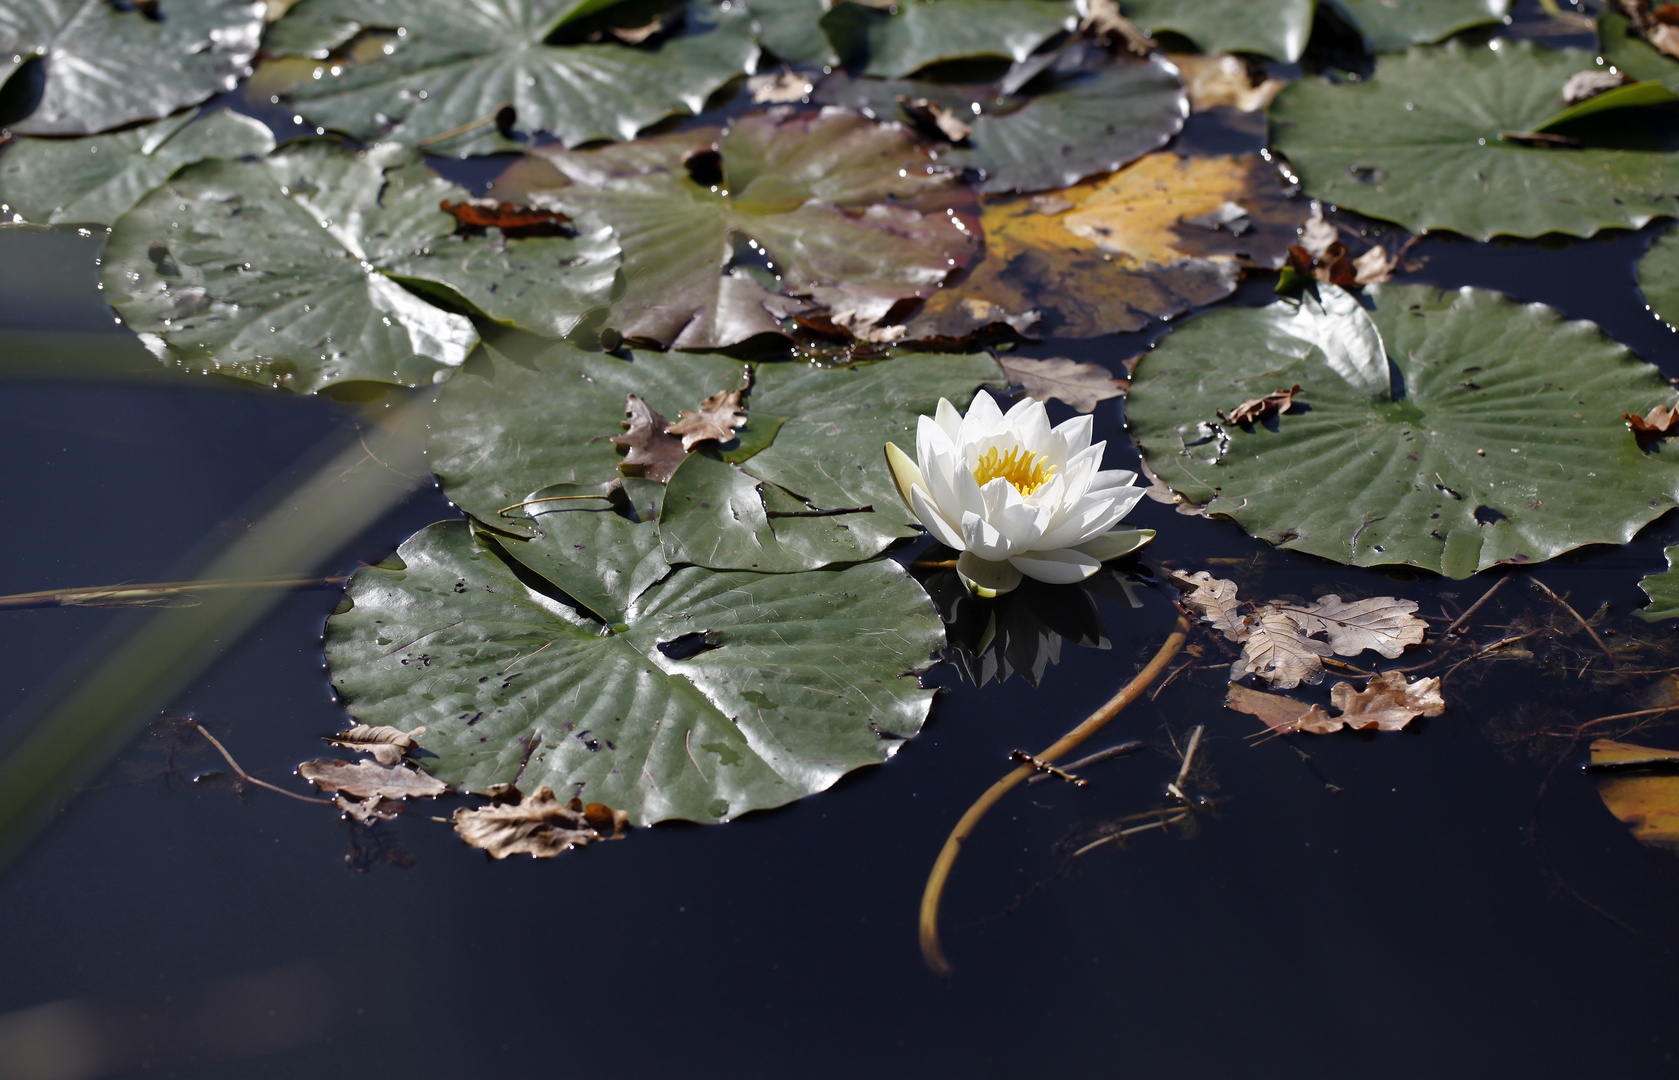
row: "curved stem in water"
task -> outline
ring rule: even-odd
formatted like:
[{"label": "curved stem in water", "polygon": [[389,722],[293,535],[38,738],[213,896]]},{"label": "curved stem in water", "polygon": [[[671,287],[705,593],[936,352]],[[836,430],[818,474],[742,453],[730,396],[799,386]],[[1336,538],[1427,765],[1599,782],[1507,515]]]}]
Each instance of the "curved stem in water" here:
[{"label": "curved stem in water", "polygon": [[[1031,765],[1022,765],[992,785],[964,814],[947,839],[935,862],[925,887],[920,911],[919,938],[924,961],[938,975],[948,977],[953,971],[941,948],[938,925],[939,908],[947,879],[964,842],[987,812],[1008,792],[1035,772]],[[1096,732],[1133,701],[1156,679],[1185,644],[1192,624],[1188,616],[1180,615],[1173,631],[1147,665],[1117,694],[1082,722],[1036,757],[1050,763],[1071,751]]]}]

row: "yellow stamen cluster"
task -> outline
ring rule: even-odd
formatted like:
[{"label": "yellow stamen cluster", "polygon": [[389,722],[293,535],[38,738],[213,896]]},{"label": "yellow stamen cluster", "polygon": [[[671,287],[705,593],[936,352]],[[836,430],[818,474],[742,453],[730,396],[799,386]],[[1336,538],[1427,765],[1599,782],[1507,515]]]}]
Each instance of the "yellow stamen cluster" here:
[{"label": "yellow stamen cluster", "polygon": [[996,447],[991,447],[980,457],[974,471],[975,480],[981,486],[999,477],[1007,480],[1023,496],[1030,495],[1050,480],[1055,467],[1046,465],[1046,458],[1042,455],[1016,447],[1001,456]]}]

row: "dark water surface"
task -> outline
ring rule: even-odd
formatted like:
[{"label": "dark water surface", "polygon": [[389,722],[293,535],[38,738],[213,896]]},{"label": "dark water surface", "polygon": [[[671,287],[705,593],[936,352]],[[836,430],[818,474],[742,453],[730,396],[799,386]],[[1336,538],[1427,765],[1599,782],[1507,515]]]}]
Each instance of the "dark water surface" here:
[{"label": "dark water surface", "polygon": [[[1044,784],[1015,792],[979,827],[947,891],[945,946],[958,972],[948,985],[928,975],[915,946],[915,916],[925,875],[951,824],[1020,749],[1038,750],[1108,697],[1162,641],[1177,614],[1166,592],[1144,585],[1140,610],[1102,601],[1110,650],[1065,647],[1037,690],[1018,679],[976,691],[943,665],[930,725],[889,764],[850,775],[828,793],[721,827],[661,826],[555,860],[494,863],[424,818],[394,825],[414,865],[348,869],[349,830],[334,812],[254,790],[242,798],[211,782],[112,786],[85,794],[0,880],[0,1013],[70,1003],[0,1019],[0,1034],[34,1024],[84,1025],[127,1072],[180,1077],[801,1077],[1679,1077],[1679,859],[1639,845],[1605,809],[1575,755],[1556,770],[1538,814],[1542,851],[1529,842],[1538,793],[1554,759],[1508,754],[1483,731],[1526,707],[1550,706],[1578,719],[1638,708],[1656,678],[1607,691],[1516,663],[1468,668],[1446,687],[1451,711],[1399,734],[1256,742],[1253,719],[1223,710],[1220,672],[1189,672],[1122,715],[1092,747],[1135,737],[1153,748],[1092,770],[1086,789]],[[0,328],[7,336],[0,448],[11,527],[1,542],[0,592],[156,579],[203,538],[244,528],[253,497],[323,439],[356,437],[351,407],[204,380],[51,378],[62,355],[151,376],[150,364],[92,292],[98,237],[0,232]],[[299,591],[175,703],[224,726],[224,741],[253,774],[303,790],[290,771],[346,723],[324,680],[319,636],[336,591]],[[1482,245],[1425,240],[1414,281],[1494,287],[1595,321],[1671,375],[1679,375],[1679,340],[1645,311],[1630,269],[1655,229],[1603,240]],[[1470,604],[1498,575],[1461,582],[1346,568],[1270,549],[1230,526],[1145,501],[1132,519],[1160,531],[1151,556],[1237,579],[1247,596],[1334,591],[1412,597],[1428,616]],[[1199,723],[1219,805],[1190,837],[1150,833],[1085,854],[1065,877],[1059,841],[1079,826],[1154,806],[1178,767],[1168,743]],[[1584,613],[1610,603],[1613,627],[1665,641],[1672,630],[1627,619],[1679,525],[1669,514],[1624,548],[1576,553],[1534,571]],[[39,688],[112,613],[64,609],[0,612],[7,707]],[[346,573],[452,509],[429,487],[348,547],[323,573]],[[1024,350],[1118,363],[1163,330]],[[1112,400],[1096,413],[1112,467],[1134,463]],[[1503,589],[1504,617],[1541,604],[1521,580]],[[1587,909],[1545,873],[1541,854],[1572,888],[1636,931]],[[222,766],[194,746],[187,776]],[[1268,301],[1263,279],[1232,302]],[[119,763],[100,783],[129,779]]]}]

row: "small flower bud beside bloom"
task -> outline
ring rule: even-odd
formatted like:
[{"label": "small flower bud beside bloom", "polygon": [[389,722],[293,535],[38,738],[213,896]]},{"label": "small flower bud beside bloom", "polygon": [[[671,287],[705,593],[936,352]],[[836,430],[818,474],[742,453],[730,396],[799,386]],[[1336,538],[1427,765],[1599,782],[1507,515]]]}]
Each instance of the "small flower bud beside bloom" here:
[{"label": "small flower bud beside bloom", "polygon": [[1091,444],[1093,418],[1082,415],[1051,429],[1043,403],[1025,399],[1004,414],[989,395],[981,392],[964,416],[946,399],[939,400],[936,415],[919,417],[915,461],[891,442],[884,449],[900,498],[938,541],[960,552],[957,570],[966,587],[982,597],[1013,590],[1025,576],[1051,583],[1075,583],[1097,572],[1102,562],[1134,551],[1154,536],[1153,530],[1113,530],[1144,494],[1132,471],[1099,469],[1106,443]]}]

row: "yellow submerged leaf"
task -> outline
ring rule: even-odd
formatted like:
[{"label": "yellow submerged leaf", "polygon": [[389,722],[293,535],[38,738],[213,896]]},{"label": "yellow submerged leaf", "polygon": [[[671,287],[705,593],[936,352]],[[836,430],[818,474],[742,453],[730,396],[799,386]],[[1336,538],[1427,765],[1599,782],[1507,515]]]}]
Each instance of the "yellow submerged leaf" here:
[{"label": "yellow submerged leaf", "polygon": [[1044,330],[1066,337],[1089,337],[1138,329],[1154,319],[1217,300],[1233,291],[1244,266],[1281,267],[1309,209],[1303,201],[1289,198],[1290,190],[1271,163],[1258,156],[1185,157],[1161,151],[1107,177],[1041,195],[985,198],[981,204],[985,256],[964,277],[929,298],[905,335],[911,340],[960,339],[988,329],[1010,328],[1027,337]]},{"label": "yellow submerged leaf", "polygon": [[1660,749],[1603,739],[1591,745],[1591,766],[1599,772],[1598,788],[1600,796],[1611,813],[1631,827],[1634,836],[1642,842],[1679,852],[1679,751]]}]

